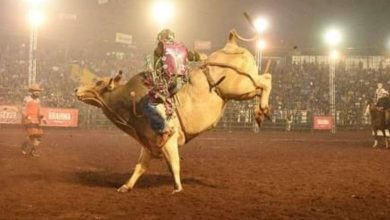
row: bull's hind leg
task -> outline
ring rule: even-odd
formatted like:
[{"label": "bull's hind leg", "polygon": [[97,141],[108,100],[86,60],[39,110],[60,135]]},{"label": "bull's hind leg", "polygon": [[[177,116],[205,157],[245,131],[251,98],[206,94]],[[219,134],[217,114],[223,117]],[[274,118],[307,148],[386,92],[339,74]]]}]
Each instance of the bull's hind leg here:
[{"label": "bull's hind leg", "polygon": [[389,137],[387,137],[386,133],[386,129],[383,130],[385,145],[386,149],[390,148],[389,147],[389,145],[388,141]]},{"label": "bull's hind leg", "polygon": [[121,192],[126,192],[132,189],[137,181],[141,175],[143,175],[148,168],[150,163],[151,158],[152,160],[152,156],[151,154],[148,150],[143,147],[141,150],[140,156],[138,162],[135,167],[134,170],[134,171],[130,179],[116,191]]},{"label": "bull's hind leg", "polygon": [[180,159],[178,146],[176,138],[172,138],[163,146],[162,151],[168,164],[170,170],[174,178],[174,184],[175,182],[173,194],[182,191],[183,189],[181,182],[180,175]]}]

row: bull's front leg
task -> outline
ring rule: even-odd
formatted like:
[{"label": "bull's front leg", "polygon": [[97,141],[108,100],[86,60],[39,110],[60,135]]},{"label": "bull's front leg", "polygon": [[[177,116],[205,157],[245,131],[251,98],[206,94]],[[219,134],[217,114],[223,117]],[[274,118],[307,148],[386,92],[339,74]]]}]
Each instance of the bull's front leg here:
[{"label": "bull's front leg", "polygon": [[168,140],[166,144],[162,147],[162,151],[167,162],[170,170],[173,176],[175,185],[174,184],[174,189],[173,193],[181,192],[183,189],[181,182],[180,173],[180,159],[178,145],[176,135],[173,136],[173,137]]},{"label": "bull's front leg", "polygon": [[387,137],[386,130],[387,129],[383,129],[382,131],[384,136],[385,146],[387,150],[389,147],[389,142],[388,141],[389,137]]},{"label": "bull's front leg", "polygon": [[255,119],[260,127],[265,118],[271,119],[270,118],[270,114],[269,99],[272,87],[272,78],[271,74],[266,73],[261,75],[260,75],[255,78],[258,88],[257,92],[257,96],[260,96],[260,103],[258,107],[257,105],[254,112],[255,114]]},{"label": "bull's front leg", "polygon": [[135,167],[132,175],[128,181],[117,190],[119,192],[127,192],[132,189],[139,178],[139,177],[145,173],[149,166],[150,162],[152,158],[150,151],[149,151],[143,147],[142,147],[140,155],[138,162]]},{"label": "bull's front leg", "polygon": [[259,76],[259,84],[262,89],[262,92],[260,102],[260,109],[267,110],[269,109],[269,99],[272,87],[272,78],[271,74],[267,73],[266,73]]}]

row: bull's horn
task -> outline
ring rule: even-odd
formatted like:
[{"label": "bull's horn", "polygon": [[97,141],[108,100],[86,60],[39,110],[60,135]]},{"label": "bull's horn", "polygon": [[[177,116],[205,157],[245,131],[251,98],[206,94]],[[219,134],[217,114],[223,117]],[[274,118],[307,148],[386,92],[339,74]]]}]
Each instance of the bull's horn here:
[{"label": "bull's horn", "polygon": [[121,80],[123,74],[122,70],[119,70],[118,74],[114,77],[114,81],[117,82]]}]

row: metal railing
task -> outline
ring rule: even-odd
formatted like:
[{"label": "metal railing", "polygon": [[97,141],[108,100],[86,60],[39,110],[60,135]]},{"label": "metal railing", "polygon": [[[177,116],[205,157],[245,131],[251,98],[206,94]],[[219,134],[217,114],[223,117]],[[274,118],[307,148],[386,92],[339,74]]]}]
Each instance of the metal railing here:
[{"label": "metal railing", "polygon": [[[232,101],[228,103],[223,116],[214,129],[216,130],[231,131],[247,131],[252,132],[256,131],[255,126],[256,126],[253,114],[255,104],[253,100],[247,101]],[[296,111],[296,112],[289,110],[277,110],[273,112],[271,120],[265,121],[260,128],[260,130],[283,131],[297,131],[308,132],[312,131],[313,125],[313,114],[309,111]],[[79,111],[79,128],[94,129],[102,128],[109,129],[115,129],[115,126],[106,117],[101,110],[95,107],[82,104],[78,107]],[[357,116],[352,117],[346,116],[339,111],[337,111],[337,130],[360,130],[369,128],[369,118],[365,117],[362,112],[358,113]],[[293,116],[291,118],[287,118],[289,114]]]}]

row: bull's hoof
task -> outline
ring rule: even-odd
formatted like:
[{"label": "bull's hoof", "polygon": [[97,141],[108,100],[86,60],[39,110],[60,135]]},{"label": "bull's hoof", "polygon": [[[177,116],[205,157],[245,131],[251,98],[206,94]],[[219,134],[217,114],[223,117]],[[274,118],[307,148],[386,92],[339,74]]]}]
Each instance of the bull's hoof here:
[{"label": "bull's hoof", "polygon": [[181,188],[179,189],[175,189],[172,193],[172,195],[182,192],[184,190]]},{"label": "bull's hoof", "polygon": [[117,192],[121,193],[125,193],[130,191],[132,189],[128,187],[129,186],[123,185],[121,187],[117,189]]}]

